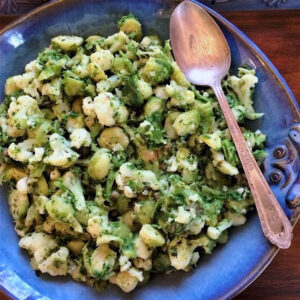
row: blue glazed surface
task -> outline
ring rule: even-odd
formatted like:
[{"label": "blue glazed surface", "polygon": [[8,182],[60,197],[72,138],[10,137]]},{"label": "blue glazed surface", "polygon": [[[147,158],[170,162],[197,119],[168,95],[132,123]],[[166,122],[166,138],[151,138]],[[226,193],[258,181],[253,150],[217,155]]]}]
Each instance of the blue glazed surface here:
[{"label": "blue glazed surface", "polygon": [[[179,272],[169,275],[155,275],[150,284],[127,295],[120,292],[117,287],[110,286],[104,293],[100,294],[87,286],[74,282],[69,278],[54,278],[46,276],[37,277],[29,264],[29,258],[18,246],[18,238],[14,230],[12,220],[8,213],[7,196],[2,188],[0,206],[0,286],[16,299],[53,299],[58,300],[91,299],[107,299],[165,300],[169,298],[189,300],[200,299],[228,299],[245,287],[262,271],[276,253],[276,249],[267,242],[262,233],[258,218],[254,213],[250,218],[246,225],[232,231],[229,242],[215,251],[211,256],[202,257],[200,265],[195,271],[187,273]],[[157,33],[164,39],[168,38],[169,16],[173,8],[168,4],[172,1],[98,0],[64,0],[52,4],[46,9],[42,9],[6,30],[0,37],[0,97],[3,98],[4,83],[7,77],[22,72],[26,63],[35,58],[40,50],[47,46],[51,37],[60,34],[79,34],[85,36],[98,33],[107,35],[116,31],[116,21],[124,14],[132,12],[142,21],[146,33]],[[255,45],[223,18],[211,11],[221,26],[230,45],[232,53],[232,70],[244,63],[255,67],[260,81],[254,95],[256,110],[267,113],[263,119],[250,125],[254,128],[259,128],[268,135],[267,148],[270,156],[276,145],[284,142],[293,123],[299,122],[299,109],[289,89],[279,74]],[[291,217],[293,212],[285,203],[285,196],[292,183],[283,189],[273,188],[280,203],[288,216]],[[266,175],[270,170],[266,164]]]}]

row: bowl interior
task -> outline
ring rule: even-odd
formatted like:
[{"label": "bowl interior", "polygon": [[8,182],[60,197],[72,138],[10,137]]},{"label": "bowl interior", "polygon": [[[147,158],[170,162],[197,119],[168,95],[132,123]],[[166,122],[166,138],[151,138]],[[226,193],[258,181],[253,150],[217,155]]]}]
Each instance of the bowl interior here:
[{"label": "bowl interior", "polygon": [[[0,246],[0,280],[6,289],[11,290],[12,296],[23,299],[31,295],[30,299],[42,299],[38,294],[54,299],[97,299],[102,296],[106,299],[156,299],[207,299],[228,298],[249,283],[269,261],[276,251],[264,238],[257,216],[253,214],[245,226],[232,231],[229,242],[215,251],[211,256],[202,257],[200,264],[194,271],[189,273],[179,272],[169,275],[158,275],[146,286],[135,291],[129,295],[125,295],[112,285],[104,293],[100,294],[91,288],[74,282],[69,278],[53,278],[45,275],[37,277],[29,264],[29,258],[18,246],[18,238],[14,230],[12,220],[8,212],[7,195],[3,187],[0,196],[0,235],[2,239]],[[84,36],[95,34],[109,35],[117,31],[116,21],[123,15],[132,12],[141,20],[145,34],[157,34],[163,39],[169,38],[169,19],[172,9],[171,1],[99,0],[64,0],[50,5],[46,10],[42,9],[33,16],[29,17],[0,36],[0,94],[3,99],[5,78],[22,72],[26,63],[34,59],[43,48],[47,46],[52,37],[61,34],[72,34]],[[256,110],[266,114],[264,118],[249,125],[253,128],[259,128],[268,135],[267,148],[270,154],[274,146],[285,141],[290,125],[300,119],[298,113],[286,88],[265,60],[256,53],[255,47],[246,41],[228,24],[217,17],[229,43],[232,53],[232,70],[245,63],[256,68],[260,82],[254,94]],[[285,189],[274,188],[277,198],[289,217],[293,211],[287,207],[284,201],[289,185]]]}]

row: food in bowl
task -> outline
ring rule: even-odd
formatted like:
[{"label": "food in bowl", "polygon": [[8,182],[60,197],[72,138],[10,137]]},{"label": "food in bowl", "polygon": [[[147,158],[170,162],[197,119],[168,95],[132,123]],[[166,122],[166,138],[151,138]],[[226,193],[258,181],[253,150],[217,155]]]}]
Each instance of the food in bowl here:
[{"label": "food in bowl", "polygon": [[[108,282],[118,285],[125,293],[148,281],[151,274],[161,272],[169,273],[178,270],[189,271],[196,266],[201,255],[210,254],[217,245],[227,243],[229,227],[244,225],[248,211],[253,210],[253,201],[236,151],[213,91],[208,88],[197,89],[189,83],[173,59],[169,41],[162,42],[156,35],[143,36],[140,22],[131,14],[120,19],[118,32],[107,38],[97,35],[84,38],[77,36],[56,36],[51,41],[51,45],[40,53],[37,59],[26,65],[25,73],[7,79],[5,90],[6,96],[0,108],[1,182],[7,183],[10,189],[8,200],[16,231],[21,238],[18,244],[29,252],[33,269],[54,276],[70,275],[74,280],[83,282],[102,290]],[[255,120],[263,115],[254,111],[251,98],[257,79],[255,71],[247,66],[241,66],[237,75],[228,75],[223,81],[223,87],[230,105],[239,124],[243,125],[245,119]],[[256,159],[261,163],[265,157],[264,144],[266,137],[261,131],[252,132],[242,127],[244,136]]]}]

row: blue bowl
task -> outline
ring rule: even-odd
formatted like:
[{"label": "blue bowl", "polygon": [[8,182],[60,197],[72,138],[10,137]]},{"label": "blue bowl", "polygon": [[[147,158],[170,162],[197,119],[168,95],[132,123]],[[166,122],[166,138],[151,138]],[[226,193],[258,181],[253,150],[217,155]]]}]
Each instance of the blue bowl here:
[{"label": "blue bowl", "polygon": [[[212,255],[203,257],[199,266],[192,273],[177,272],[170,275],[156,275],[149,284],[136,290],[129,295],[122,294],[118,288],[111,286],[101,294],[91,288],[73,281],[69,278],[54,278],[46,276],[37,277],[29,264],[29,258],[18,246],[18,238],[14,230],[13,223],[8,211],[6,190],[1,189],[0,214],[0,287],[14,299],[100,299],[139,299],[148,300],[183,299],[187,300],[198,299],[229,299],[249,285],[265,268],[279,251],[264,238],[257,215],[251,215],[246,225],[232,231],[229,242],[215,251]],[[146,34],[158,33],[163,40],[169,38],[169,19],[173,8],[172,1],[148,0],[84,0],[60,0],[42,7],[15,22],[0,33],[0,88],[1,98],[4,98],[4,84],[7,77],[22,72],[26,63],[34,59],[43,48],[47,46],[52,37],[61,34],[77,34],[85,36],[98,33],[109,35],[117,30],[116,22],[122,15],[132,12],[141,20]],[[248,125],[254,129],[259,128],[268,135],[267,145],[268,157],[265,163],[265,175],[268,180],[274,171],[279,172],[282,179],[275,184],[270,182],[273,190],[284,211],[294,224],[299,213],[297,199],[300,195],[299,184],[299,175],[300,163],[299,156],[300,146],[299,107],[286,83],[265,55],[241,32],[221,16],[206,7],[220,25],[229,43],[232,54],[232,67],[233,71],[240,65],[246,63],[255,68],[260,81],[254,95],[256,110],[265,113],[264,118]],[[284,156],[279,158],[274,157],[274,149],[281,146]]]}]

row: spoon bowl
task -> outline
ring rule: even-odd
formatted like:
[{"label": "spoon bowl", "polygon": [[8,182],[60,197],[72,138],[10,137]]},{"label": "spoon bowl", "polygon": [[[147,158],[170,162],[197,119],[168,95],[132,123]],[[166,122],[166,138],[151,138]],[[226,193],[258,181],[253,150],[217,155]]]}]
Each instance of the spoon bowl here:
[{"label": "spoon bowl", "polygon": [[290,246],[292,237],[292,226],[271,190],[253,156],[252,152],[247,143],[228,104],[221,85],[222,80],[229,70],[231,61],[230,50],[226,40],[222,32],[216,23],[204,9],[191,1],[186,0],[177,6],[171,17],[170,24],[170,35],[173,52],[178,65],[191,83],[198,85],[210,86],[215,93],[237,151],[246,176],[256,206],[262,229],[267,239],[272,243],[280,248],[287,248]]},{"label": "spoon bowl", "polygon": [[[231,58],[229,46],[220,28],[204,9],[189,1],[184,1],[173,12],[170,22],[170,37],[172,44],[173,53],[178,64],[190,82],[196,85],[214,85],[219,81],[227,74],[231,64]],[[189,53],[189,55],[181,55],[184,53]]]}]

